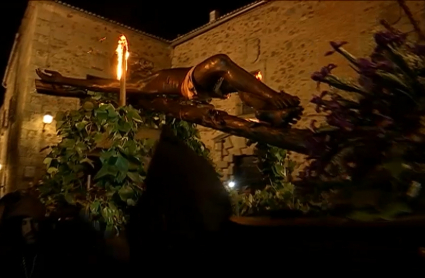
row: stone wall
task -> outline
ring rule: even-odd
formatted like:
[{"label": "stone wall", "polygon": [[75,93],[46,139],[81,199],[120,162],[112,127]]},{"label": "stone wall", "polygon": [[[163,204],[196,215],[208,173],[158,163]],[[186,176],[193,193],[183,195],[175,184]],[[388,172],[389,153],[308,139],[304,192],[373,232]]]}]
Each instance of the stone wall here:
[{"label": "stone wall", "polygon": [[27,98],[27,91],[32,81],[28,75],[31,60],[32,46],[32,34],[35,28],[35,22],[36,18],[34,6],[29,5],[21,24],[19,35],[16,40],[15,48],[16,52],[11,55],[8,73],[5,80],[7,88],[2,109],[2,114],[5,118],[3,119],[1,144],[2,154],[2,169],[1,173],[3,190],[9,191],[14,187],[20,187],[16,181],[16,176],[21,174],[20,163],[26,163],[26,161],[21,161],[19,156],[22,154],[20,141],[24,134],[22,128],[22,124],[25,119],[25,113]]},{"label": "stone wall", "polygon": [[56,97],[36,94],[34,84],[36,78],[35,69],[40,68],[55,70],[66,76],[85,78],[87,74],[100,77],[111,78],[115,77],[114,66],[114,55],[119,35],[124,34],[128,37],[130,53],[129,64],[136,67],[142,65],[151,64],[155,70],[169,68],[171,64],[169,43],[148,35],[107,21],[103,19],[52,1],[30,1],[25,17],[20,30],[20,39],[14,61],[10,66],[7,78],[7,90],[5,104],[1,110],[10,111],[9,100],[12,96],[17,98],[18,107],[15,113],[15,122],[9,128],[5,129],[2,138],[2,149],[7,148],[8,155],[1,162],[5,165],[3,169],[7,177],[14,177],[5,183],[9,186],[8,191],[16,188],[27,187],[29,183],[37,180],[43,171],[42,162],[47,152],[39,152],[43,147],[53,144],[58,141],[54,122],[43,129],[42,117],[47,111],[54,115],[57,111],[78,108],[78,99]]},{"label": "stone wall", "polygon": [[[263,74],[263,81],[276,90],[284,90],[289,93],[300,97],[302,104],[306,109],[302,120],[298,123],[296,127],[306,127],[312,119],[322,119],[315,115],[314,107],[309,102],[313,94],[317,93],[316,84],[310,78],[310,74],[331,62],[340,66],[333,72],[342,76],[353,76],[353,72],[343,58],[336,55],[324,58],[324,53],[330,50],[329,41],[348,41],[347,49],[357,56],[366,56],[373,48],[372,33],[381,28],[378,23],[380,19],[384,19],[391,23],[397,22],[394,26],[406,32],[413,29],[395,1],[271,1],[217,27],[178,45],[174,49],[172,63],[173,67],[191,66],[214,54],[225,53],[237,63],[249,71],[261,70]],[[218,108],[233,114],[240,114],[240,100],[237,95],[233,95],[229,100],[214,101],[214,105]],[[212,129],[200,128],[203,140],[211,150],[215,150],[215,143],[220,137],[221,133]],[[416,18],[424,23],[425,5],[423,1],[410,1],[408,3]],[[213,151],[213,159],[220,165],[225,166],[221,159],[220,150]],[[304,156],[294,154],[293,158],[298,161],[304,161]]]}]

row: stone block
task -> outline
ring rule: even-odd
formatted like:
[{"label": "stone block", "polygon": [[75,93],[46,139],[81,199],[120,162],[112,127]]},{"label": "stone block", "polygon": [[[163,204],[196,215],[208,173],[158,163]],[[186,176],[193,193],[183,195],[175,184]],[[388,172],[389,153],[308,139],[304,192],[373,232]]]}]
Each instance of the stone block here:
[{"label": "stone block", "polygon": [[223,143],[221,142],[216,142],[214,145],[214,150],[217,151],[221,151],[223,147]]},{"label": "stone block", "polygon": [[220,169],[224,169],[228,167],[229,163],[230,162],[224,161],[219,161],[216,163],[216,167]]},{"label": "stone block", "polygon": [[245,155],[253,155],[254,153],[253,149],[249,148],[243,148],[245,149],[241,149],[242,154]]},{"label": "stone block", "polygon": [[223,157],[223,161],[225,161],[229,163],[233,162],[233,155],[228,155]]},{"label": "stone block", "polygon": [[45,35],[40,33],[35,33],[34,36],[34,40],[38,43],[44,45],[50,45],[50,39],[49,35]]},{"label": "stone block", "polygon": [[34,178],[36,174],[36,167],[32,166],[25,166],[24,169],[23,174],[24,178]]},{"label": "stone block", "polygon": [[230,154],[235,155],[241,155],[242,153],[240,148],[236,147],[230,149]]},{"label": "stone block", "polygon": [[50,36],[52,31],[52,25],[50,21],[39,17],[36,20],[36,34],[47,36]]},{"label": "stone block", "polygon": [[226,169],[228,169],[228,173],[229,175],[233,175],[234,170],[234,166],[230,165],[229,164],[229,168]]},{"label": "stone block", "polygon": [[246,147],[246,138],[242,137],[232,136],[232,142],[235,148],[241,148]]},{"label": "stone block", "polygon": [[[23,128],[22,133],[25,137],[23,138],[31,140],[32,139],[38,139],[40,134],[40,130],[24,130]],[[35,127],[34,125],[33,129]]]},{"label": "stone block", "polygon": [[229,149],[233,147],[232,140],[231,142],[231,137],[227,137],[224,142],[223,144],[223,148],[225,149]]}]

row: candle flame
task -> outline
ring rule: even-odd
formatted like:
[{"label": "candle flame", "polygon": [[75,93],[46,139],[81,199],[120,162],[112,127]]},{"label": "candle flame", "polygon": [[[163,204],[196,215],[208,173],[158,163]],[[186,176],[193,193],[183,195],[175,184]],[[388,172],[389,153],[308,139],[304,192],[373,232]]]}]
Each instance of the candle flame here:
[{"label": "candle flame", "polygon": [[[129,56],[128,47],[128,43],[126,37],[123,35],[121,35],[119,39],[118,44],[116,51],[118,60],[117,69],[117,79],[120,80],[122,76],[123,72],[123,58],[125,55],[125,60],[127,61]],[[127,62],[126,64],[126,72],[127,70]]]},{"label": "candle flame", "polygon": [[262,71],[258,71],[255,75],[255,76],[258,80],[262,81],[263,77],[263,76],[261,72]]}]

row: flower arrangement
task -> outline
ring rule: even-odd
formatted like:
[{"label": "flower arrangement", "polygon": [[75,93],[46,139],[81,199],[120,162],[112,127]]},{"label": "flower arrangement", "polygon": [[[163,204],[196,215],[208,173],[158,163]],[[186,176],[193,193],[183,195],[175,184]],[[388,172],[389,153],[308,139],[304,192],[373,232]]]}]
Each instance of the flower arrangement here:
[{"label": "flower arrangement", "polygon": [[330,64],[313,74],[311,78],[319,84],[329,84],[329,89],[323,90],[319,96],[314,96],[311,102],[315,104],[317,112],[325,113],[325,123],[319,126],[316,121],[312,121],[311,128],[316,135],[309,141],[311,163],[300,176],[304,182],[317,185],[313,188],[319,192],[327,191],[333,193],[335,207],[350,207],[349,214],[352,218],[371,219],[387,219],[420,207],[425,195],[420,189],[425,177],[425,135],[424,131],[425,99],[425,46],[410,41],[407,33],[400,32],[382,21],[385,30],[374,34],[376,47],[369,58],[358,58],[344,48],[347,42],[330,42],[332,49],[324,55],[328,56],[337,53],[346,58],[358,75],[357,83],[337,77],[332,72],[338,65]]}]

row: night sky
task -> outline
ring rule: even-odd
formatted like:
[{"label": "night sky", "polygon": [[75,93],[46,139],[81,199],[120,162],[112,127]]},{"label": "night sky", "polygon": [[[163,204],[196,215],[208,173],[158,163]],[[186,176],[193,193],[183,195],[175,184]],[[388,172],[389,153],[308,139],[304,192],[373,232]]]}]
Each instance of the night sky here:
[{"label": "night sky", "polygon": [[[62,1],[105,17],[166,39],[174,39],[180,34],[184,34],[208,22],[209,18],[209,12],[213,10],[218,10],[222,15],[255,1],[256,0],[204,0],[200,1],[186,0],[117,0],[113,1],[107,0],[98,1],[88,0],[62,0]],[[15,34],[17,32],[27,4],[28,0],[15,0],[9,1],[2,10],[4,15],[0,18],[2,37],[0,51],[0,74],[2,80],[9,56],[13,43]],[[0,93],[0,105],[2,102],[4,90],[1,86]]]}]

